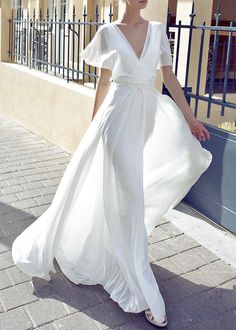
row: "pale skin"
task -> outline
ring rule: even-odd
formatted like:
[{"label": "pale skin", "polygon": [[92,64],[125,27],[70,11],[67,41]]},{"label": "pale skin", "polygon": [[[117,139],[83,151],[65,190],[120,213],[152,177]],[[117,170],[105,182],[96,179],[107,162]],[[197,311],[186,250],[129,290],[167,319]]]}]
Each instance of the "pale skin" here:
[{"label": "pale skin", "polygon": [[[121,20],[115,22],[127,38],[138,57],[141,55],[146,34],[148,22],[141,17],[140,14],[141,9],[145,8],[148,2],[149,1],[135,0],[125,0],[125,8],[123,16]],[[193,135],[201,141],[210,140],[210,134],[200,121],[195,117],[186,99],[180,84],[170,65],[167,65],[160,68],[162,80],[168,90],[179,108],[183,114],[188,124]],[[109,80],[112,74],[112,70],[101,68],[99,71],[99,77],[95,97],[92,120],[106,96],[111,84]]]}]

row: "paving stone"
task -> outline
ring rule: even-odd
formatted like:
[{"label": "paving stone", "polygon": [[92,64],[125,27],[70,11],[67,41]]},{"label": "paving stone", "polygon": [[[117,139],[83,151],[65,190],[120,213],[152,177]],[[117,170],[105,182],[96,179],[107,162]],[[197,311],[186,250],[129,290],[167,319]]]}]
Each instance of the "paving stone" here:
[{"label": "paving stone", "polygon": [[28,281],[31,281],[32,277],[25,273],[20,270],[17,266],[13,266],[6,269],[6,272],[8,276],[11,280],[14,285]]},{"label": "paving stone", "polygon": [[0,190],[1,192],[1,188],[9,187],[8,186],[6,179],[5,181],[0,181]]},{"label": "paving stone", "polygon": [[62,299],[66,296],[69,297],[73,294],[73,290],[71,288],[69,281],[64,279],[58,274],[50,273],[51,278],[52,279],[48,281],[37,277],[33,277],[33,284],[35,292],[36,295],[40,298],[45,298],[53,296],[58,295],[58,297],[61,301],[65,301]]},{"label": "paving stone", "polygon": [[3,203],[7,203],[7,204],[17,200],[18,199],[16,195],[13,193],[14,194],[9,194],[0,196],[0,202]]},{"label": "paving stone", "polygon": [[46,186],[58,186],[58,184],[59,184],[61,180],[61,176],[53,178],[46,180],[45,179],[42,183]]},{"label": "paving stone", "polygon": [[163,216],[163,218],[162,216],[160,220],[159,218],[158,225],[156,226],[161,226],[159,225],[169,223],[171,222],[166,218]]},{"label": "paving stone", "polygon": [[64,172],[65,171],[59,170],[61,171],[55,171],[48,173],[47,178],[48,176],[48,180],[49,179],[60,177],[61,178]]},{"label": "paving stone", "polygon": [[11,179],[12,178],[12,174],[8,173],[3,173],[5,174],[1,173],[0,174],[0,181],[5,181],[3,180]]},{"label": "paving stone", "polygon": [[176,251],[173,249],[171,244],[169,240],[165,240],[154,244],[149,245],[149,252],[151,256],[154,260],[158,260],[163,259],[176,254]]},{"label": "paving stone", "polygon": [[189,313],[180,305],[178,303],[174,305],[170,305],[166,304],[166,311],[168,319],[168,330],[181,330],[187,328],[185,327],[189,327],[191,328],[199,323],[199,320],[193,315]]},{"label": "paving stone", "polygon": [[95,323],[91,317],[82,312],[80,312],[69,316],[68,316],[59,320],[56,320],[55,323],[56,328],[62,330],[75,330],[79,329],[84,330],[98,330],[100,329]]},{"label": "paving stone", "polygon": [[208,319],[195,325],[194,325],[183,329],[186,330],[232,330],[236,329],[231,323],[231,327],[227,327],[224,321],[224,320],[217,316],[216,317]]},{"label": "paving stone", "polygon": [[31,317],[35,326],[43,325],[44,323],[58,319],[63,317],[68,314],[67,310],[65,308],[62,303],[55,298],[51,297],[50,298],[40,299],[39,301],[26,305],[26,309]]},{"label": "paving stone", "polygon": [[[19,165],[15,165],[15,166],[4,167],[0,168],[0,173],[2,174],[7,173],[11,173],[13,172],[17,173],[17,172],[20,168],[20,166]],[[10,192],[12,192],[11,190]]]},{"label": "paving stone", "polygon": [[[5,223],[7,223],[17,221],[23,220],[27,219],[32,218],[32,214],[29,211],[29,209],[21,210],[12,209],[12,211],[7,214],[6,219],[4,222]],[[1,216],[1,223],[3,223],[3,218]]]},{"label": "paving stone", "polygon": [[34,199],[39,205],[50,204],[52,203],[53,198],[55,194],[50,194],[48,195],[36,197]]},{"label": "paving stone", "polygon": [[185,281],[181,280],[181,278],[180,277],[176,277],[168,280],[159,282],[159,287],[165,301],[167,305],[171,304],[175,304],[178,303],[185,298],[191,296],[191,291],[189,291],[189,287],[185,285]]},{"label": "paving stone", "polygon": [[29,190],[39,188],[44,187],[43,183],[40,181],[35,181],[31,182],[27,182],[20,184],[22,185],[24,189]]},{"label": "paving stone", "polygon": [[183,270],[174,263],[172,262],[170,258],[166,258],[166,259],[159,260],[150,264],[154,273],[158,281],[166,280],[177,276],[182,273],[183,273]]},{"label": "paving stone", "polygon": [[12,223],[2,225],[3,230],[6,236],[8,237],[14,235],[12,236],[16,236],[18,235],[31,224],[33,223],[34,219],[32,216],[31,218],[22,220],[19,220]]},{"label": "paving stone", "polygon": [[161,224],[161,229],[165,230],[169,235],[174,236],[179,235],[184,233],[170,222],[168,222],[166,223]]},{"label": "paving stone", "polygon": [[210,299],[214,299],[214,301],[217,305],[216,307],[220,314],[221,312],[231,310],[232,308],[236,308],[236,279],[233,279],[229,281],[228,282],[216,287],[214,291],[209,291],[209,295],[208,295]]},{"label": "paving stone", "polygon": [[70,313],[74,313],[78,311],[83,311],[89,308],[97,305],[102,303],[100,296],[98,296],[95,292],[85,285],[78,285],[74,284],[73,286],[71,283],[71,290],[61,291],[63,290],[58,290],[57,295],[58,298],[66,304],[66,306]]},{"label": "paving stone", "polygon": [[102,329],[107,329],[107,327],[113,328],[121,325],[128,321],[132,320],[132,313],[124,312],[116,302],[112,301],[109,301],[102,304],[97,305],[86,310],[96,322]]},{"label": "paving stone", "polygon": [[213,253],[203,246],[198,246],[194,248],[193,251],[198,254],[202,257],[206,259],[209,262],[216,261],[214,260],[219,260],[219,257],[217,256]]},{"label": "paving stone", "polygon": [[55,327],[53,322],[51,323],[37,327],[36,328],[36,329],[43,330],[57,330]]},{"label": "paving stone", "polygon": [[15,193],[18,199],[21,200],[31,198],[36,196],[40,196],[41,195],[41,191],[38,187],[38,189],[27,189],[27,190],[16,193]]},{"label": "paving stone", "polygon": [[2,289],[12,286],[12,284],[8,275],[6,271],[7,270],[1,270],[0,273],[0,289]]},{"label": "paving stone", "polygon": [[7,252],[0,253],[0,270],[7,268],[13,265],[14,265],[12,258],[12,254],[11,251],[7,251]]},{"label": "paving stone", "polygon": [[21,185],[17,184],[19,185],[14,184],[16,185],[9,186],[1,189],[1,194],[6,195],[6,194],[10,194],[24,190],[24,189]]},{"label": "paving stone", "polygon": [[0,314],[0,329],[5,330],[23,330],[32,329],[32,324],[29,319],[24,309],[24,308],[21,307],[16,309],[3,313]]},{"label": "paving stone", "polygon": [[57,186],[48,186],[40,189],[42,195],[47,195],[51,194],[50,195],[55,193],[57,189]]},{"label": "paving stone", "polygon": [[222,314],[225,310],[222,307],[221,301],[218,299],[223,291],[216,288],[211,288],[213,289],[208,290],[187,298],[181,301],[180,304],[186,311],[195,317],[200,321],[203,321],[208,319],[212,319],[218,316],[219,315],[219,311],[220,309]]},{"label": "paving stone", "polygon": [[[142,313],[138,313],[133,316],[134,319],[122,325],[112,329],[116,330],[149,330],[158,329],[148,322],[145,317],[144,312],[140,312]],[[112,328],[107,328],[110,329]]]},{"label": "paving stone", "polygon": [[43,213],[50,207],[51,203],[47,204],[41,205],[35,207],[31,207],[30,210],[31,214],[36,218],[37,218]]},{"label": "paving stone", "polygon": [[202,266],[207,264],[207,263],[206,259],[195,253],[194,250],[188,250],[181,253],[177,254],[176,254],[170,258],[172,262],[173,262],[179,267],[184,271],[182,272],[187,272],[198,268]]},{"label": "paving stone", "polygon": [[1,226],[1,222],[0,224],[0,239],[4,237],[4,233]]},{"label": "paving stone", "polygon": [[27,283],[22,283],[17,285],[13,287],[7,288],[0,291],[0,297],[6,310],[12,309],[31,302],[38,300],[38,297],[33,294],[34,291],[32,286],[30,282],[25,282]]},{"label": "paving stone", "polygon": [[28,199],[19,200],[11,203],[12,207],[19,209],[22,209],[31,208],[38,205],[36,201],[32,198],[28,198]]},{"label": "paving stone", "polygon": [[11,205],[8,205],[0,202],[0,218],[2,218],[2,216],[11,212],[12,210],[13,209]]},{"label": "paving stone", "polygon": [[217,261],[210,263],[202,267],[201,270],[207,274],[207,276],[211,278],[215,285],[218,285],[227,281],[231,279],[236,278],[236,270],[225,262],[221,260],[217,260]]},{"label": "paving stone", "polygon": [[153,232],[151,238],[150,237],[150,242],[153,243],[161,241],[171,237],[171,235],[167,232],[159,227],[157,227]]},{"label": "paving stone", "polygon": [[98,284],[94,285],[90,285],[89,288],[91,290],[92,294],[97,296],[100,300],[101,302],[105,302],[111,299],[109,293],[104,289],[102,285]]},{"label": "paving stone", "polygon": [[201,270],[201,268],[196,270],[188,272],[188,273],[180,275],[180,277],[184,283],[184,286],[187,288],[191,295],[194,295],[200,292],[208,290],[213,287],[214,287],[214,283],[211,280],[211,279],[206,276]]},{"label": "paving stone", "polygon": [[181,235],[175,236],[171,239],[167,240],[174,250],[179,253],[180,252],[190,249],[194,248],[195,247],[200,245],[200,244],[190,237],[184,234],[185,235]]},{"label": "paving stone", "polygon": [[47,180],[48,178],[48,174],[46,173],[39,173],[41,174],[26,175],[27,180],[31,182],[36,181]]},{"label": "paving stone", "polygon": [[[11,247],[13,242],[15,238],[15,236],[12,236],[8,237],[4,237],[0,239],[0,256],[1,254],[1,253],[6,252],[11,250]],[[1,266],[1,257],[0,259],[0,268]]]}]

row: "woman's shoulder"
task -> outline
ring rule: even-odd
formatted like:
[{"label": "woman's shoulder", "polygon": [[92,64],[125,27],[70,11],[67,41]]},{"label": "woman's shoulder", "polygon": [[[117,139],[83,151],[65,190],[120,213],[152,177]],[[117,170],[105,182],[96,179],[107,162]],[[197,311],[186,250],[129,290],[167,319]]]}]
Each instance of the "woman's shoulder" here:
[{"label": "woman's shoulder", "polygon": [[[119,24],[123,24],[118,20],[115,20],[115,21],[104,23],[103,24],[99,26],[99,30],[102,31],[108,31],[113,28],[111,27],[114,25],[120,26],[119,25]],[[150,25],[155,26],[163,27],[165,25],[162,22],[153,20],[149,20],[151,21],[148,21]]]}]

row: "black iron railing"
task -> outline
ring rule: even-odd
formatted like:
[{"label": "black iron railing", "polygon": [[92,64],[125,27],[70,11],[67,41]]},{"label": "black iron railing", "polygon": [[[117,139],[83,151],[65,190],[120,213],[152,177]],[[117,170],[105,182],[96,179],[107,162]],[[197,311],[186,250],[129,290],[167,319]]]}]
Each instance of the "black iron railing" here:
[{"label": "black iron railing", "polygon": [[[88,20],[87,8],[85,5],[83,11],[82,20],[76,20],[75,6],[73,9],[72,19],[66,19],[66,12],[58,19],[56,8],[52,18],[49,17],[49,9],[44,19],[41,11],[38,19],[35,18],[35,10],[32,18],[24,18],[22,10],[14,19],[14,11],[9,22],[9,56],[12,61],[50,74],[64,78],[67,82],[72,81],[84,83],[90,81],[96,89],[98,75],[96,67],[88,65],[83,61],[80,63],[79,53],[90,41],[100,25],[105,24],[105,21],[100,19],[98,5],[96,5],[95,16],[94,20]],[[175,56],[174,71],[177,76],[178,74],[180,60],[179,56],[181,47],[187,47],[187,55],[186,59],[185,78],[183,89],[189,104],[192,98],[195,100],[194,110],[195,116],[197,116],[199,105],[199,101],[207,102],[207,116],[209,119],[211,112],[211,105],[215,104],[221,107],[221,116],[224,116],[225,108],[236,109],[236,103],[227,100],[227,95],[231,92],[235,92],[236,80],[236,45],[236,29],[231,21],[229,26],[220,26],[220,13],[216,13],[216,21],[214,26],[207,26],[204,21],[201,25],[194,25],[195,12],[193,3],[189,24],[184,24],[180,21],[176,24],[170,24],[171,13],[168,11],[167,24],[167,33],[169,37],[171,49],[173,54],[175,48]],[[196,63],[197,68],[196,81],[194,88],[189,85],[190,65],[193,35],[193,31],[197,31],[200,33],[198,59]],[[208,46],[208,66],[206,75],[202,74],[204,48],[206,45],[206,39],[205,32],[210,30],[210,42]],[[188,29],[189,35],[187,42],[183,46],[180,41],[182,31]],[[113,6],[111,3],[107,21],[111,22],[113,18]],[[200,88],[203,76],[205,80],[203,83],[205,87],[205,91],[200,93]],[[163,84],[163,93],[169,93]],[[221,36],[222,30],[225,35],[223,41]]]},{"label": "black iron railing", "polygon": [[[49,8],[47,11],[46,18],[43,18],[42,11],[40,10],[39,18],[35,18],[35,10],[31,19],[27,14],[27,18],[23,17],[23,12],[15,18],[13,10],[12,17],[9,21],[9,56],[12,62],[27,66],[31,69],[36,69],[65,79],[68,81],[74,81],[83,83],[88,82],[94,83],[94,89],[96,86],[96,81],[98,77],[97,68],[88,65],[83,61],[80,62],[79,53],[90,41],[100,25],[104,24],[105,20],[99,21],[99,16],[98,5],[96,5],[95,21],[87,20],[87,7],[84,5],[83,19],[76,20],[75,6],[73,9],[73,15],[72,19],[65,20],[66,14],[65,9],[63,17],[58,19],[56,8],[52,18],[49,17]],[[113,11],[112,4],[110,6],[109,21],[112,21]]]},{"label": "black iron railing", "polygon": [[[231,21],[229,26],[220,26],[220,15],[219,11],[217,12],[215,26],[207,26],[205,21],[200,25],[194,25],[194,19],[196,15],[194,11],[194,1],[190,15],[190,24],[182,24],[181,20],[176,24],[170,24],[170,19],[171,15],[170,11],[168,12],[167,27],[167,33],[171,38],[173,47],[173,38],[176,45],[175,64],[175,74],[178,75],[179,65],[180,58],[179,60],[180,47],[187,47],[187,56],[185,72],[185,80],[183,88],[185,95],[188,100],[195,99],[194,113],[196,117],[199,107],[199,101],[207,102],[207,116],[209,119],[211,112],[211,105],[214,104],[219,105],[221,109],[221,116],[224,116],[226,107],[231,109],[236,110],[236,104],[227,100],[227,96],[229,93],[236,92],[236,28]],[[189,85],[190,64],[192,47],[193,31],[195,30],[200,32],[199,45],[198,60],[196,64],[197,68],[196,84],[194,92]],[[203,53],[206,42],[205,35],[206,30],[210,31],[210,45],[208,53],[208,60],[207,77],[205,82],[205,93],[200,94],[200,87],[202,75]],[[182,31],[187,29],[189,32],[187,43],[185,39],[185,46],[180,43]],[[222,32],[225,34],[223,47],[219,41]],[[168,94],[168,92],[164,86],[163,92]],[[217,93],[217,97],[213,96]]]}]

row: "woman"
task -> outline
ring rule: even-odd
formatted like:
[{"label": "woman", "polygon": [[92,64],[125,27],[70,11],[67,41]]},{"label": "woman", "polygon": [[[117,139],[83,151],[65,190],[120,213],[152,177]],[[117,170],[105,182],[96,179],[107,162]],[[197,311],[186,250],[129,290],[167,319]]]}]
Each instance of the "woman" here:
[{"label": "woman", "polygon": [[[101,284],[113,300],[117,302],[124,311],[135,313],[144,311],[148,321],[157,326],[166,327],[167,321],[164,301],[149,263],[148,248],[148,238],[163,215],[180,201],[208,167],[213,159],[211,153],[202,147],[199,141],[211,138],[205,128],[194,116],[185,98],[179,83],[172,70],[172,60],[170,48],[163,24],[153,21],[148,22],[140,16],[140,11],[147,6],[147,1],[135,0],[127,0],[122,20],[101,25],[92,40],[80,54],[86,63],[100,68],[100,76],[96,92],[92,120],[66,169],[50,206],[44,213],[18,236],[13,243],[12,252],[14,263],[27,274],[50,280],[49,271],[56,272],[53,263],[54,257],[65,275],[75,284]],[[166,95],[162,95],[155,87],[156,69],[161,70],[163,80],[176,102]]]}]

